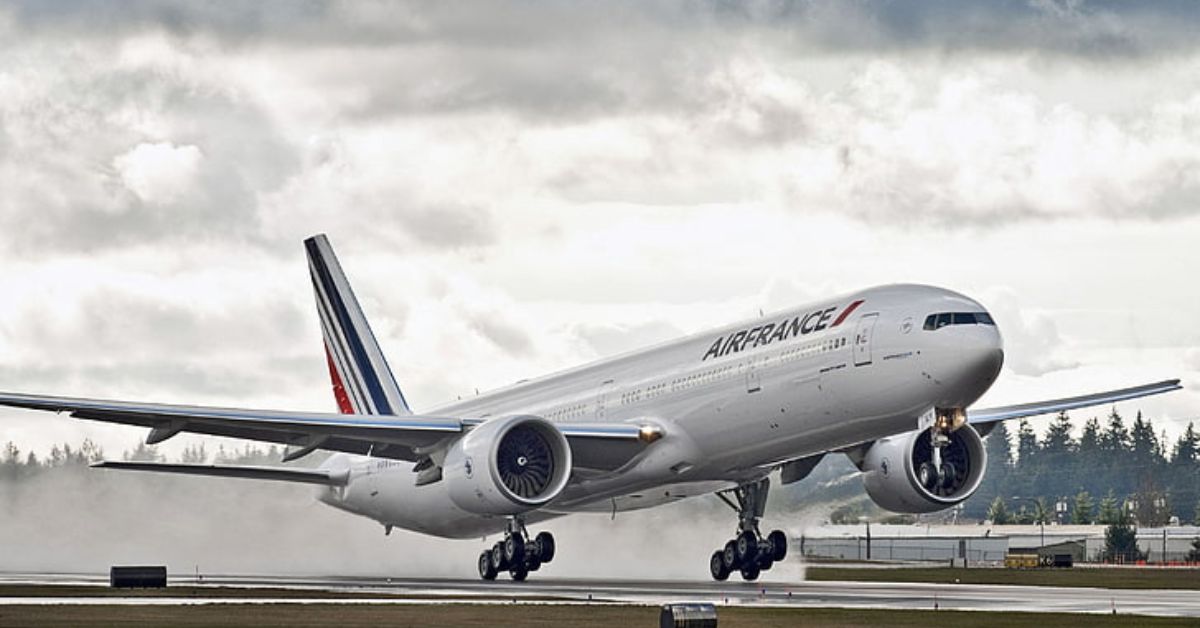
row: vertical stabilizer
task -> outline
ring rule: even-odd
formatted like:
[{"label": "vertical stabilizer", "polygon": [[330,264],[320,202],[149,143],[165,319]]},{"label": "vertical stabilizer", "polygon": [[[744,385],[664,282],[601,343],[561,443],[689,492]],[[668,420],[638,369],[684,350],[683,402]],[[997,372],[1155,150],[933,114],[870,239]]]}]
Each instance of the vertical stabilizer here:
[{"label": "vertical stabilizer", "polygon": [[411,411],[369,326],[326,236],[322,234],[304,240],[323,334],[334,395],[341,412],[374,415],[409,415]]}]

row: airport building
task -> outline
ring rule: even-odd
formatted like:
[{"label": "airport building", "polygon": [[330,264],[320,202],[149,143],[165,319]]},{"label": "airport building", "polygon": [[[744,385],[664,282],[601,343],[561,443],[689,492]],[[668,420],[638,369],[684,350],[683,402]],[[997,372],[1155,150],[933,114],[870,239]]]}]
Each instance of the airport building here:
[{"label": "airport building", "polygon": [[[794,536],[791,547],[806,557],[815,559],[948,562],[965,559],[970,563],[1003,563],[1007,554],[1070,555],[1074,562],[1101,562],[1105,547],[1105,525],[889,525],[864,523],[855,525],[826,525],[809,528]],[[1175,561],[1184,562],[1195,538],[1200,538],[1200,526],[1174,526],[1162,528],[1140,528],[1137,533],[1139,549],[1147,554],[1150,562]]]}]

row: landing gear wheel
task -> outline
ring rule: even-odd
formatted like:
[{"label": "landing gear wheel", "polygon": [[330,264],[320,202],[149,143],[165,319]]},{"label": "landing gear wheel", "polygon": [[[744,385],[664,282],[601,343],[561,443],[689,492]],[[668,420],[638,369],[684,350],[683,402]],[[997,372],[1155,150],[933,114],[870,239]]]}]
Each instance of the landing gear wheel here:
[{"label": "landing gear wheel", "polygon": [[730,572],[740,566],[737,556],[736,541],[730,540],[726,544],[721,552],[722,552],[724,564],[727,572]]},{"label": "landing gear wheel", "polygon": [[504,546],[503,542],[497,542],[491,550],[491,555],[492,563],[497,571],[507,570],[509,566],[508,562],[505,558]]},{"label": "landing gear wheel", "polygon": [[511,579],[518,582],[524,581],[528,576],[529,570],[524,563],[520,563],[509,569]]},{"label": "landing gear wheel", "polygon": [[747,530],[740,533],[736,540],[736,555],[738,560],[738,564],[743,566],[749,564],[754,560],[758,550],[758,545],[756,535],[751,531]]},{"label": "landing gear wheel", "polygon": [[495,580],[497,574],[497,570],[492,560],[492,551],[486,550],[480,554],[478,566],[480,577],[485,580]]},{"label": "landing gear wheel", "polygon": [[547,563],[552,561],[555,555],[556,549],[555,541],[553,535],[548,532],[540,532],[535,538],[535,544],[538,550],[540,562]]},{"label": "landing gear wheel", "polygon": [[740,572],[743,579],[747,581],[756,581],[760,574],[760,570],[758,566],[742,567]]},{"label": "landing gear wheel", "polygon": [[769,534],[767,539],[771,546],[772,559],[776,562],[782,561],[786,557],[787,551],[787,538],[784,532],[780,530],[774,530]]},{"label": "landing gear wheel", "polygon": [[710,559],[710,572],[715,581],[725,581],[728,577],[730,573],[730,569],[726,567],[724,556],[725,552],[721,550],[714,552]]},{"label": "landing gear wheel", "polygon": [[524,561],[525,555],[525,543],[523,538],[518,535],[509,535],[504,542],[504,556],[507,562],[510,566],[515,566]]}]

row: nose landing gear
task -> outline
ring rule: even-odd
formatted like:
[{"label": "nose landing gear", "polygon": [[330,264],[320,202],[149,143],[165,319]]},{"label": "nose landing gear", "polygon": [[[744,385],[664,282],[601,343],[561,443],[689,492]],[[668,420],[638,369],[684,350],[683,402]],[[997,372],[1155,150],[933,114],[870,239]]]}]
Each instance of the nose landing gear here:
[{"label": "nose landing gear", "polygon": [[[762,571],[769,570],[774,563],[785,559],[787,550],[787,537],[781,530],[773,530],[764,538],[760,533],[758,523],[764,513],[769,486],[769,478],[764,478],[758,481],[715,494],[739,514],[738,532],[735,538],[727,542],[724,547],[715,551],[710,558],[710,573],[716,581],[725,581],[734,570],[739,571],[745,581],[755,581]],[[736,504],[727,495],[733,494]]]},{"label": "nose landing gear", "polygon": [[485,580],[494,580],[501,571],[508,571],[514,581],[524,581],[530,572],[536,571],[545,563],[552,562],[556,550],[554,538],[549,532],[541,532],[530,539],[523,522],[520,518],[515,517],[510,520],[503,540],[498,542],[490,549],[484,550],[480,555],[478,561],[478,569],[480,577]]}]

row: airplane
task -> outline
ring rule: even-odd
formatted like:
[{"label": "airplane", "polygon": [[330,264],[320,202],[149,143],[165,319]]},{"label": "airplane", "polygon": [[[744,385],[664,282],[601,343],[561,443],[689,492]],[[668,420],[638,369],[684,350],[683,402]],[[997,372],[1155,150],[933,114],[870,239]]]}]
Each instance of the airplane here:
[{"label": "airplane", "polygon": [[505,571],[518,582],[554,559],[557,545],[549,531],[531,536],[527,526],[574,513],[628,511],[714,493],[738,515],[734,536],[708,556],[710,575],[720,582],[735,572],[749,582],[787,556],[787,538],[780,529],[764,535],[760,527],[773,474],[785,485],[804,479],[828,453],[844,453],[859,468],[869,498],[890,512],[930,513],[962,503],[978,489],[988,463],[982,440],[999,421],[1107,404],[1181,389],[1178,379],[1080,396],[988,409],[971,407],[997,379],[1004,361],[1003,339],[995,322],[981,303],[953,291],[925,285],[883,285],[691,335],[415,413],[402,393],[326,236],[318,234],[304,241],[337,413],[236,409],[0,393],[0,405],[64,413],[71,417],[148,427],[148,445],[187,432],[283,444],[286,463],[320,450],[335,452],[316,468],[102,461],[96,467],[316,484],[322,503],[381,522],[388,534],[395,527],[446,538],[504,536],[478,556],[478,573],[486,581]]}]

